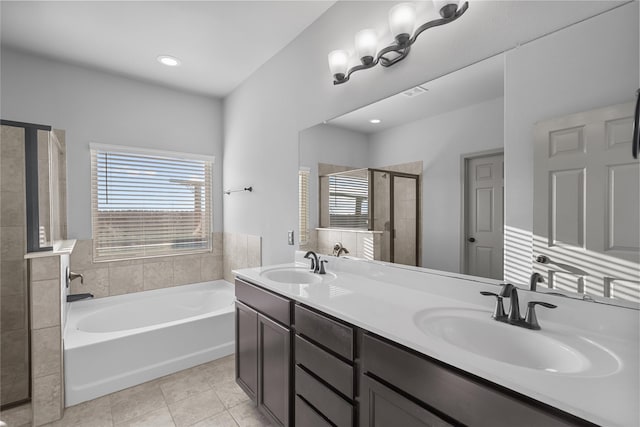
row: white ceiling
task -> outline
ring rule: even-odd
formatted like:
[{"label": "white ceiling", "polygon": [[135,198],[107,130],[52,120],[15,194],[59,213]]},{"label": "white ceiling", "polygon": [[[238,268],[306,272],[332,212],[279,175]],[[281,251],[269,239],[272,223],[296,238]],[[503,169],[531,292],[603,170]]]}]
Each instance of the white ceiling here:
[{"label": "white ceiling", "polygon": [[[407,123],[458,109],[502,96],[504,92],[504,56],[500,54],[434,80],[418,85],[428,91],[413,97],[408,97],[402,93],[397,94],[382,100],[328,121],[329,124],[367,134],[375,133]],[[370,123],[369,119],[380,119],[382,123],[376,124]]]},{"label": "white ceiling", "polygon": [[[268,60],[289,43],[336,1],[77,1],[1,1],[1,41],[4,46],[158,83],[169,86],[223,98]],[[181,67],[167,67],[155,61],[158,55],[172,55],[183,61]]]}]

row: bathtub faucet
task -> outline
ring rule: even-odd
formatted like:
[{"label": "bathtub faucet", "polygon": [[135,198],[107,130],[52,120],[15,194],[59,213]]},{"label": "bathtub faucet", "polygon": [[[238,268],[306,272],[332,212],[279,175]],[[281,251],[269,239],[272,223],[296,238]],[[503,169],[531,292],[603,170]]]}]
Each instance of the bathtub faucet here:
[{"label": "bathtub faucet", "polygon": [[94,297],[94,295],[90,293],[84,293],[80,294],[71,294],[67,295],[67,302],[73,302],[85,299],[89,299]]},{"label": "bathtub faucet", "polygon": [[81,284],[84,284],[84,278],[82,274],[71,272],[69,272],[69,282],[72,281],[77,278],[80,278],[81,282]]}]

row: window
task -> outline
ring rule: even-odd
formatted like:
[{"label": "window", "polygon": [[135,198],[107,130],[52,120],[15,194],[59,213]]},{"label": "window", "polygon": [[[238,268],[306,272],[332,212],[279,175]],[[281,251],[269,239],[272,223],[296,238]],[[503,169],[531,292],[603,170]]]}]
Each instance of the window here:
[{"label": "window", "polygon": [[340,173],[329,176],[329,222],[331,228],[368,229],[368,182],[366,170],[358,170],[344,173]]},{"label": "window", "polygon": [[309,168],[301,168],[298,175],[299,181],[299,243],[304,244],[308,243],[309,237],[309,184]]},{"label": "window", "polygon": [[211,251],[212,198],[211,197],[213,157],[91,144],[92,181],[91,185],[94,261],[106,261]]}]

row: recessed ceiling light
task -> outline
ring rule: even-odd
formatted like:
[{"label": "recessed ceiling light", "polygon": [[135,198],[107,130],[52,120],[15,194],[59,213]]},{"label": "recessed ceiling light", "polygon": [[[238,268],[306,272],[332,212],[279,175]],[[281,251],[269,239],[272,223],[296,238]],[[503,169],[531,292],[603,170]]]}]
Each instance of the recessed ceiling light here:
[{"label": "recessed ceiling light", "polygon": [[381,123],[381,120],[379,119],[370,119],[369,122],[373,124],[377,124]]},{"label": "recessed ceiling light", "polygon": [[157,57],[157,59],[161,64],[172,67],[181,65],[180,64],[180,60],[174,57],[166,55],[162,55]]}]

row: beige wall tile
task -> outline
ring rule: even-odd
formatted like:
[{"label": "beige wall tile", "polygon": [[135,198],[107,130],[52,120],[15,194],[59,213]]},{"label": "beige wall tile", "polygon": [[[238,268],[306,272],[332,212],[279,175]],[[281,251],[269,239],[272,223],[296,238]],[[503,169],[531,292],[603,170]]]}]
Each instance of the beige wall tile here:
[{"label": "beige wall tile", "polygon": [[2,260],[0,268],[0,295],[3,297],[14,295],[24,295],[26,290],[26,266],[27,264],[25,260],[6,261]]},{"label": "beige wall tile", "polygon": [[19,260],[23,260],[26,252],[25,240],[26,241],[25,227],[0,227],[0,258],[2,261]]},{"label": "beige wall tile", "polygon": [[356,253],[355,252],[357,249],[357,235],[362,233],[348,232],[343,232],[342,234],[342,238],[341,242],[344,248],[346,248],[350,253],[352,252]]},{"label": "beige wall tile", "polygon": [[30,277],[32,281],[54,279],[60,277],[60,263],[59,256],[48,256],[46,257],[34,258],[30,260]]},{"label": "beige wall tile", "polygon": [[202,256],[201,261],[201,277],[202,281],[211,281],[221,279],[223,278],[223,258],[221,255],[217,256],[208,254]]},{"label": "beige wall tile", "polygon": [[[24,150],[21,156],[19,152],[15,154],[11,151],[7,152],[3,147],[0,162],[1,167],[0,176],[1,181],[0,188],[3,191],[24,191],[24,177],[25,175]],[[3,139],[2,146],[6,143]]]},{"label": "beige wall tile", "polygon": [[27,366],[29,353],[28,344],[28,331],[25,329],[3,332],[0,337],[2,344],[0,348],[1,354],[0,362],[1,362],[0,368],[2,372],[3,377],[9,373],[16,374]]},{"label": "beige wall tile", "polygon": [[0,331],[4,332],[13,330],[24,329],[26,328],[26,304],[25,297],[20,295],[9,296],[3,297],[0,303]]},{"label": "beige wall tile", "polygon": [[222,256],[223,254],[223,233],[221,232],[213,232],[212,235],[212,254],[215,256]]},{"label": "beige wall tile", "polygon": [[258,267],[262,265],[261,242],[261,237],[259,236],[249,235],[247,238],[247,267]]},{"label": "beige wall tile", "polygon": [[38,329],[60,325],[60,286],[59,279],[52,280],[36,281],[31,283],[31,295],[32,299],[31,306],[31,325],[32,329]]},{"label": "beige wall tile", "polygon": [[179,285],[201,282],[201,259],[199,255],[190,255],[186,256],[176,257],[174,261],[174,284]]},{"label": "beige wall tile", "polygon": [[73,251],[71,255],[70,267],[72,271],[73,271],[97,267],[93,265],[92,258],[92,250],[93,240],[77,240]]},{"label": "beige wall tile", "polygon": [[0,206],[1,211],[0,216],[1,219],[0,226],[19,226],[23,227],[26,226],[25,205],[25,195],[24,191],[1,191],[0,195],[2,202]]},{"label": "beige wall tile", "polygon": [[60,419],[62,416],[63,405],[62,398],[62,382],[60,374],[55,374],[33,379],[33,395],[32,399],[33,417],[34,426],[39,426]]},{"label": "beige wall tile", "polygon": [[109,263],[109,295],[117,295],[135,292],[139,292],[143,290],[143,264],[123,265],[119,263]]},{"label": "beige wall tile", "polygon": [[174,265],[173,261],[145,262],[143,265],[143,274],[144,290],[149,290],[163,288],[172,286],[174,283]]},{"label": "beige wall tile", "polygon": [[233,283],[234,281],[234,277],[232,273],[232,270],[230,262],[230,257],[224,257],[223,260],[223,266],[224,280],[229,281],[227,282]]},{"label": "beige wall tile", "polygon": [[32,356],[32,373],[35,378],[41,377],[53,374],[60,373],[62,368],[61,363],[61,335],[59,326],[54,327],[34,330],[31,338],[32,346],[31,350]]},{"label": "beige wall tile", "polygon": [[32,419],[31,414],[31,405],[21,405],[21,406],[13,408],[0,412],[0,419],[7,423],[8,426],[21,426],[26,424],[30,424]]},{"label": "beige wall tile", "polygon": [[240,268],[246,268],[248,265],[248,235],[239,233],[235,233],[234,236],[235,243],[234,248],[232,254],[231,264],[233,269]]},{"label": "beige wall tile", "polygon": [[70,293],[74,294],[81,293],[89,293],[93,294],[95,298],[105,297],[110,295],[109,282],[109,269],[106,265],[105,267],[85,270],[79,269],[72,270],[83,275],[84,277],[84,284],[78,279],[72,280],[70,287]]}]

